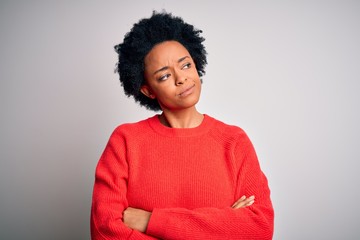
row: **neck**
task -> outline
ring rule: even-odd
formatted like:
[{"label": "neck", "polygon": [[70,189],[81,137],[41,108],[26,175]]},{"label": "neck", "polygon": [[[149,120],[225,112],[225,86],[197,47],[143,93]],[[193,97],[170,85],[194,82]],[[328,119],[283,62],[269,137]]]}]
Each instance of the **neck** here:
[{"label": "neck", "polygon": [[200,113],[194,107],[194,109],[186,111],[182,110],[177,112],[171,111],[163,111],[161,115],[159,117],[161,123],[166,126],[173,128],[193,128],[198,126],[202,123],[204,116]]}]

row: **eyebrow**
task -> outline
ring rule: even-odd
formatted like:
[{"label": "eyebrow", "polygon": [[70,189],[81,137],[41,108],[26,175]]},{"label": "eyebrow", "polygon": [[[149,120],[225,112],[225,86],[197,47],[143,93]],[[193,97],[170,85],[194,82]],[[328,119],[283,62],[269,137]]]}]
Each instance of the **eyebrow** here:
[{"label": "eyebrow", "polygon": [[[159,72],[166,70],[170,67],[167,66],[165,66],[157,70],[153,73],[154,75]],[[179,58],[177,62],[180,63],[186,59],[187,58],[189,58],[189,56],[183,56],[185,57],[181,57],[180,60]]]}]

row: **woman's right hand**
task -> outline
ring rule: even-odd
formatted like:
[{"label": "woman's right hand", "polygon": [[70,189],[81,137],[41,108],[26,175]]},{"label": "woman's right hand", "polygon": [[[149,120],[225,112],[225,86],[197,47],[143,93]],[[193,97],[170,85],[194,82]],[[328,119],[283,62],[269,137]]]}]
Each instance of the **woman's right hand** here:
[{"label": "woman's right hand", "polygon": [[255,199],[255,196],[251,196],[248,198],[247,199],[245,195],[243,196],[236,201],[232,206],[233,209],[238,209],[240,208],[249,206],[253,204]]}]

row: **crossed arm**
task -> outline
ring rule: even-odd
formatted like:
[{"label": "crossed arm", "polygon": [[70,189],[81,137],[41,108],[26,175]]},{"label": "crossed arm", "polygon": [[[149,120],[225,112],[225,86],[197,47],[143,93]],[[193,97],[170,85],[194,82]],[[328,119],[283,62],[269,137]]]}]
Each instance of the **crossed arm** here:
[{"label": "crossed arm", "polygon": [[[130,206],[127,199],[127,191],[128,167],[124,153],[118,146],[122,141],[115,135],[111,139],[101,158],[97,167],[91,215],[91,231],[92,239],[162,239],[171,239],[180,236],[184,239],[231,239],[234,235],[238,239],[272,239],[274,214],[270,198],[270,192],[265,175],[261,171],[255,153],[246,141],[239,143],[241,148],[234,152],[234,158],[239,159],[239,164],[234,196],[241,197],[230,206],[221,208],[211,207],[205,207],[192,209],[180,208],[155,208],[150,212],[143,209],[137,209]],[[256,195],[256,204],[253,197],[244,197],[244,195]]]},{"label": "crossed arm", "polygon": [[[145,233],[147,226],[151,216],[151,212],[140,209],[129,207],[123,212],[123,221],[125,225],[132,229]],[[245,207],[250,206],[254,203],[255,199],[255,196],[251,196],[247,198],[246,196],[243,196],[237,200],[231,207],[234,209],[237,209]]]}]

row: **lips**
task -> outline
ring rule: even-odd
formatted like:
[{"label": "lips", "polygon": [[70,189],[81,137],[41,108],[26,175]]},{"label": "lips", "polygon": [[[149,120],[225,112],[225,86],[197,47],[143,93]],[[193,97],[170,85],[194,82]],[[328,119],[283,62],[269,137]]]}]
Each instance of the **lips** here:
[{"label": "lips", "polygon": [[194,86],[195,88],[195,84],[189,87],[185,88],[185,90],[180,93],[179,96],[186,96],[192,93],[193,91]]}]

